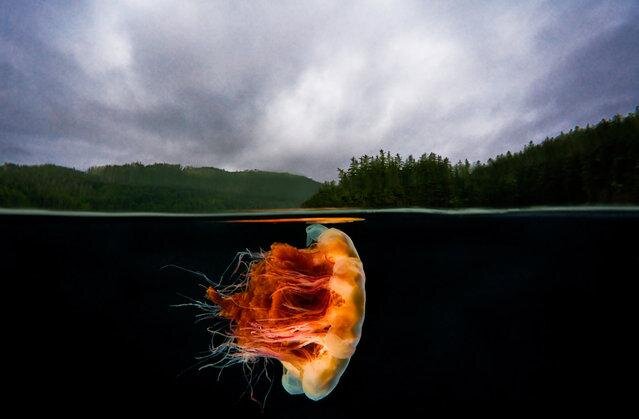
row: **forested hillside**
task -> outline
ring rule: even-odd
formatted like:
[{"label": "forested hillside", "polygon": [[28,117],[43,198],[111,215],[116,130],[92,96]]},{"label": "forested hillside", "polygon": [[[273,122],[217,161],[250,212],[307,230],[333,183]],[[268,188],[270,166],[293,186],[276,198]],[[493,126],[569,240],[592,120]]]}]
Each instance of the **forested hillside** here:
[{"label": "forested hillside", "polygon": [[530,143],[521,151],[499,155],[484,162],[459,162],[452,164],[448,159],[433,153],[404,158],[382,151],[377,155],[352,158],[349,168],[338,171],[338,181],[320,184],[306,177],[284,173],[253,171],[231,172],[214,168],[199,168],[168,164],[143,165],[139,163],[96,167],[83,171],[52,165],[25,166],[8,163],[0,166],[0,208],[39,208],[69,210],[186,212],[202,212],[243,209],[306,207],[425,207],[446,208],[469,207],[514,207],[544,205],[619,204],[639,204],[639,113],[635,111],[625,117],[618,116],[584,128],[577,127],[554,138],[548,138],[539,144]]},{"label": "forested hillside", "polygon": [[325,183],[313,197],[303,204],[307,207],[492,207],[514,207],[544,205],[615,204],[639,203],[639,111],[623,117],[618,115],[610,120],[603,120],[595,126],[577,127],[554,138],[548,138],[539,144],[529,143],[522,151],[498,155],[484,163],[478,161],[472,164],[467,161],[453,164],[446,158],[430,153],[417,158],[409,155],[406,159],[382,150],[377,156],[363,156],[358,159],[352,157],[349,169],[339,171],[339,181]]},{"label": "forested hillside", "polygon": [[293,174],[255,171],[230,172],[214,168],[198,168],[167,164],[145,165],[137,163],[123,165],[94,167],[85,172],[53,165],[25,166],[6,164],[0,167],[0,208],[40,208],[64,210],[136,211],[183,212],[203,212],[238,209],[283,208],[296,207],[318,190],[319,184],[311,179]]}]

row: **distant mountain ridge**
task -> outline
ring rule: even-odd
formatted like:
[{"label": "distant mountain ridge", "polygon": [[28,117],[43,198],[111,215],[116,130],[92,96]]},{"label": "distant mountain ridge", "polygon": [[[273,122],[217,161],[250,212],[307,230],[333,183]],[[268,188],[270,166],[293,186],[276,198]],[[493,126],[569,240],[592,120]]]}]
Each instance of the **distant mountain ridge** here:
[{"label": "distant mountain ridge", "polygon": [[0,167],[0,208],[41,208],[63,210],[177,212],[209,212],[240,209],[284,208],[297,207],[319,189],[319,183],[304,176],[285,173],[252,170],[233,172],[211,167],[193,167],[162,163],[147,165],[137,163],[93,167],[84,171],[49,164],[32,166],[6,163]]}]

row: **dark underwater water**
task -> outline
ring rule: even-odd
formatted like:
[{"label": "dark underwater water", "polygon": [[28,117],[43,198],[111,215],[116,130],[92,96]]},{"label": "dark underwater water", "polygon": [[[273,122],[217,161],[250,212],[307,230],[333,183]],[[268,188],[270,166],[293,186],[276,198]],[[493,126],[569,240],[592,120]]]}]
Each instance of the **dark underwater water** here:
[{"label": "dark underwater water", "polygon": [[[226,413],[281,417],[340,417],[388,407],[428,411],[431,407],[473,401],[500,403],[524,400],[539,405],[603,404],[623,396],[617,378],[625,363],[620,335],[635,332],[621,326],[616,311],[630,299],[625,285],[637,280],[639,223],[639,209],[505,211],[501,212],[438,212],[398,211],[353,213],[365,221],[333,225],[351,236],[362,258],[366,273],[367,307],[361,342],[336,390],[319,403],[285,393],[280,384],[281,368],[273,363],[269,372],[275,381],[263,409],[245,394],[246,384],[241,367],[227,368],[218,380],[218,370],[194,368],[197,355],[206,351],[210,340],[206,322],[194,323],[195,309],[171,307],[186,301],[182,295],[202,299],[201,278],[177,269],[159,269],[170,263],[218,277],[240,251],[266,249],[275,241],[305,247],[305,223],[226,223],[235,216],[121,216],[0,213],[6,304],[15,305],[14,346],[26,360],[27,391],[38,400],[51,400],[68,413],[110,410],[158,412],[198,410],[213,417]],[[264,383],[256,388],[258,398],[269,388]],[[252,214],[252,218],[269,218],[274,215]],[[298,217],[302,213],[287,213],[283,217]]]}]

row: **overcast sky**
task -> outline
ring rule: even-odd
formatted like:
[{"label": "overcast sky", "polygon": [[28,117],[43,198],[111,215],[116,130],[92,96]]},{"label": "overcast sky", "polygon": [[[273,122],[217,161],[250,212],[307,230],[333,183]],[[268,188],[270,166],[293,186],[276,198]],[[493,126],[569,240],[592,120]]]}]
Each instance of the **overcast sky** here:
[{"label": "overcast sky", "polygon": [[434,152],[455,160],[483,160],[580,125],[633,111],[639,100],[639,1],[624,1],[352,1],[174,1],[0,1],[0,161],[31,164],[49,162],[83,169],[93,165],[133,162],[167,162],[239,170],[252,168],[300,173],[322,181],[336,177],[338,167],[345,167],[352,155],[375,154],[380,148],[404,155]]}]

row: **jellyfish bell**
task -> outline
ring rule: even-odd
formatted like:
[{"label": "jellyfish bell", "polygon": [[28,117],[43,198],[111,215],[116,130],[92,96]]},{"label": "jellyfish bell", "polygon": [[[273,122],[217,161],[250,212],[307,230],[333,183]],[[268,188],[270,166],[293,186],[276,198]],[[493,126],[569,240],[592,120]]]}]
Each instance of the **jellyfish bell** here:
[{"label": "jellyfish bell", "polygon": [[239,292],[229,291],[208,287],[206,297],[218,307],[216,314],[231,321],[231,337],[225,348],[225,355],[248,361],[260,358],[271,358],[279,360],[283,366],[282,385],[289,394],[304,394],[312,400],[322,399],[335,388],[359,342],[365,311],[365,276],[361,260],[351,239],[342,231],[316,224],[307,227],[307,249],[300,249],[281,243],[274,243],[270,249],[249,265],[246,283]]},{"label": "jellyfish bell", "polygon": [[365,306],[365,293],[364,288],[365,276],[360,258],[350,238],[343,232],[334,228],[328,229],[319,225],[314,225],[307,228],[308,241],[315,242],[315,249],[333,263],[331,274],[327,287],[336,296],[335,303],[329,306],[325,315],[325,321],[329,326],[319,342],[322,349],[315,358],[297,365],[283,361],[284,373],[282,379],[283,386],[290,394],[299,394],[303,392],[311,399],[318,400],[329,394],[335,387],[346,368],[360,338]]}]

